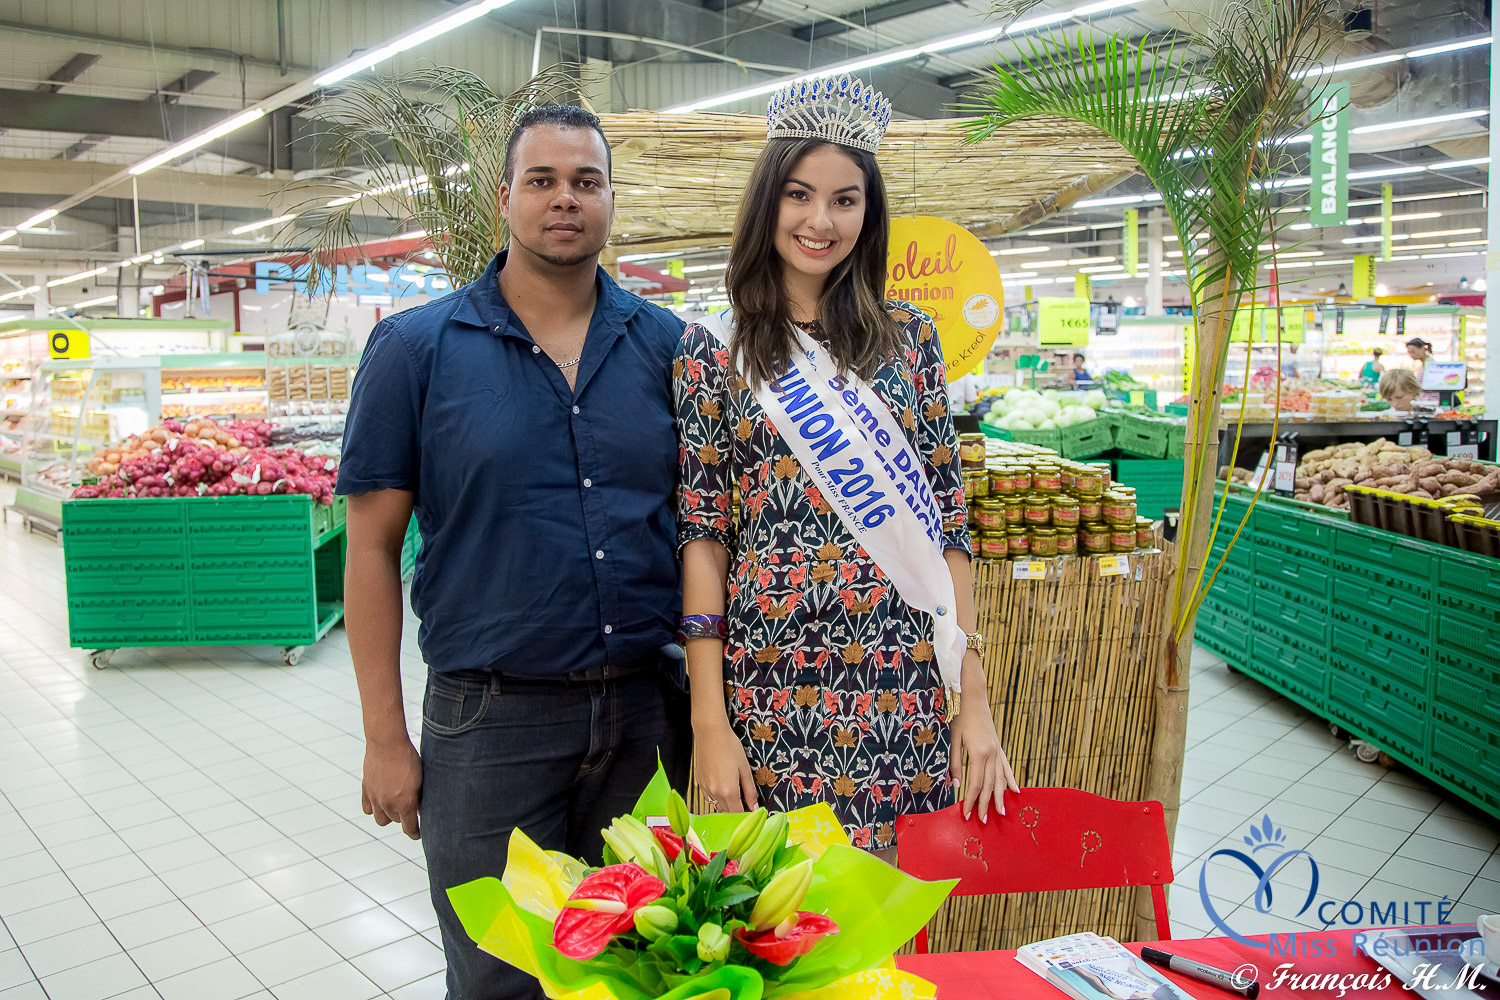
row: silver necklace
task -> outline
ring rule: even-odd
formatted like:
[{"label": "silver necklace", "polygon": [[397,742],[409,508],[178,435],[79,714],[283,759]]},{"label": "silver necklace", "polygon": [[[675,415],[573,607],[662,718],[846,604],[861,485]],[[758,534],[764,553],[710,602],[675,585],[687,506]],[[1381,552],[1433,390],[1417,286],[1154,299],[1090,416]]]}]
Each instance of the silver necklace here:
[{"label": "silver necklace", "polygon": [[554,362],[559,369],[564,369],[572,367],[578,364],[581,360],[581,355],[567,362]]}]

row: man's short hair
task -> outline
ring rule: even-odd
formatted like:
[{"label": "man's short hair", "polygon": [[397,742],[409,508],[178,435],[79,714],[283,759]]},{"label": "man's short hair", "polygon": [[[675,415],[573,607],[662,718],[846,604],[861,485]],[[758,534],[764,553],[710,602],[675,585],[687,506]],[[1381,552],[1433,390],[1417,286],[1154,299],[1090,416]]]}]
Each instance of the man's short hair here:
[{"label": "man's short hair", "polygon": [[610,147],[598,117],[585,109],[573,105],[553,103],[535,106],[523,113],[516,123],[507,140],[503,168],[503,180],[508,184],[513,182],[513,171],[515,151],[523,134],[532,127],[543,125],[581,129],[591,129],[598,135],[606,151],[606,179],[612,179],[612,156]]}]

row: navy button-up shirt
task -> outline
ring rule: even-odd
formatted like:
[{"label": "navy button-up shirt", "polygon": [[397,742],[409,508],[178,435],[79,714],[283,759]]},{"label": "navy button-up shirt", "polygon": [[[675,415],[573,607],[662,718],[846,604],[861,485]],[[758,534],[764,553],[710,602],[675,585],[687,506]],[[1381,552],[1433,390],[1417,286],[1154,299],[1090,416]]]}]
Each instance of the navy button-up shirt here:
[{"label": "navy button-up shirt", "polygon": [[597,301],[571,392],[563,373],[537,345],[501,295],[498,276],[507,255],[502,251],[476,282],[447,296],[382,320],[372,333],[357,372],[346,427],[337,492],[353,494],[388,488],[413,491],[422,541],[411,592],[422,652],[430,668],[441,672],[480,669],[518,677],[547,678],[608,665],[624,665],[654,653],[671,640],[680,607],[671,497],[678,465],[670,367],[684,326],[677,318],[622,289],[600,268]]}]

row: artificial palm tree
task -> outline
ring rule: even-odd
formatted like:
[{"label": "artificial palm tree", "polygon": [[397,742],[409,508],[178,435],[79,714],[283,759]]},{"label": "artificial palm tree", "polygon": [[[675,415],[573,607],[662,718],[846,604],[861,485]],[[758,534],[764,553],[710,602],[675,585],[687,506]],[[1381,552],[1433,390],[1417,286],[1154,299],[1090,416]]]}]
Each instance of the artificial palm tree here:
[{"label": "artificial palm tree", "polygon": [[[311,113],[325,125],[315,138],[321,169],[291,186],[309,193],[298,209],[299,236],[306,237],[310,221],[312,256],[316,266],[329,259],[329,252],[366,242],[371,231],[422,229],[429,235],[433,250],[456,285],[477,279],[496,252],[508,243],[508,230],[500,214],[499,197],[506,141],[519,115],[534,106],[576,94],[578,81],[561,69],[545,71],[511,94],[498,93],[473,72],[446,67],[428,67],[398,76],[373,76],[354,79],[329,92]],[[329,200],[329,188],[345,192]]]},{"label": "artificial palm tree", "polygon": [[[1114,37],[1099,43],[1058,34],[1034,40],[1016,65],[993,65],[983,86],[962,107],[972,115],[960,124],[973,141],[982,141],[1015,120],[1055,115],[1095,127],[1119,143],[1139,164],[1179,235],[1193,308],[1193,371],[1185,445],[1185,470],[1170,632],[1158,673],[1157,725],[1147,794],[1167,806],[1169,826],[1175,826],[1184,746],[1189,662],[1197,607],[1213,578],[1205,558],[1225,507],[1213,512],[1220,397],[1235,312],[1251,306],[1281,229],[1277,209],[1284,200],[1277,177],[1295,164],[1287,143],[1316,117],[1317,64],[1342,27],[1345,4],[1337,0],[1235,0],[1212,15],[1213,30],[1163,53]],[[996,4],[997,15],[1014,17],[1037,0]]]}]

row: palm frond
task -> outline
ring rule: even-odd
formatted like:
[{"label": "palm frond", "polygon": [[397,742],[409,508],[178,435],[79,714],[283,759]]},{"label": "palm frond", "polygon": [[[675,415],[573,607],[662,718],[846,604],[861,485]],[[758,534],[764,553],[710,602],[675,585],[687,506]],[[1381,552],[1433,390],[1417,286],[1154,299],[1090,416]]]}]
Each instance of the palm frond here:
[{"label": "palm frond", "polygon": [[[303,194],[300,223],[314,218],[312,282],[332,251],[367,241],[371,232],[385,232],[393,222],[400,230],[425,229],[435,252],[456,285],[475,280],[509,238],[498,201],[506,140],[520,115],[533,106],[575,94],[577,81],[561,69],[548,70],[509,95],[495,93],[477,74],[447,67],[427,67],[395,77],[374,76],[352,81],[317,105],[309,115],[323,121],[323,130],[314,136],[323,170],[294,182],[288,189]],[[330,200],[330,191],[343,193]]]},{"label": "palm frond", "polygon": [[[1161,197],[1163,207],[1179,235],[1194,311],[1195,358],[1210,371],[1222,376],[1235,312],[1263,288],[1265,269],[1283,226],[1275,209],[1284,196],[1274,179],[1294,162],[1287,142],[1320,114],[1306,81],[1340,28],[1348,0],[1233,0],[1219,13],[1206,37],[1186,36],[1195,54],[1191,64],[1174,49],[1150,52],[1146,45],[1111,36],[1095,43],[1084,36],[1050,34],[1029,40],[1016,66],[992,65],[983,86],[959,106],[971,116],[959,125],[970,141],[980,142],[1014,122],[1038,116],[1057,116],[1095,127],[1126,150]],[[1206,586],[1201,571],[1188,580],[1193,546],[1180,546],[1173,620],[1185,630]],[[1209,512],[1195,509],[1201,488],[1216,466],[1216,456],[1201,454],[1190,462],[1183,496],[1184,520],[1189,527],[1205,524]],[[1200,440],[1218,424],[1218,395],[1190,399],[1191,440]],[[991,7],[997,16],[1015,16],[1031,6],[1028,0],[999,0]]]}]

